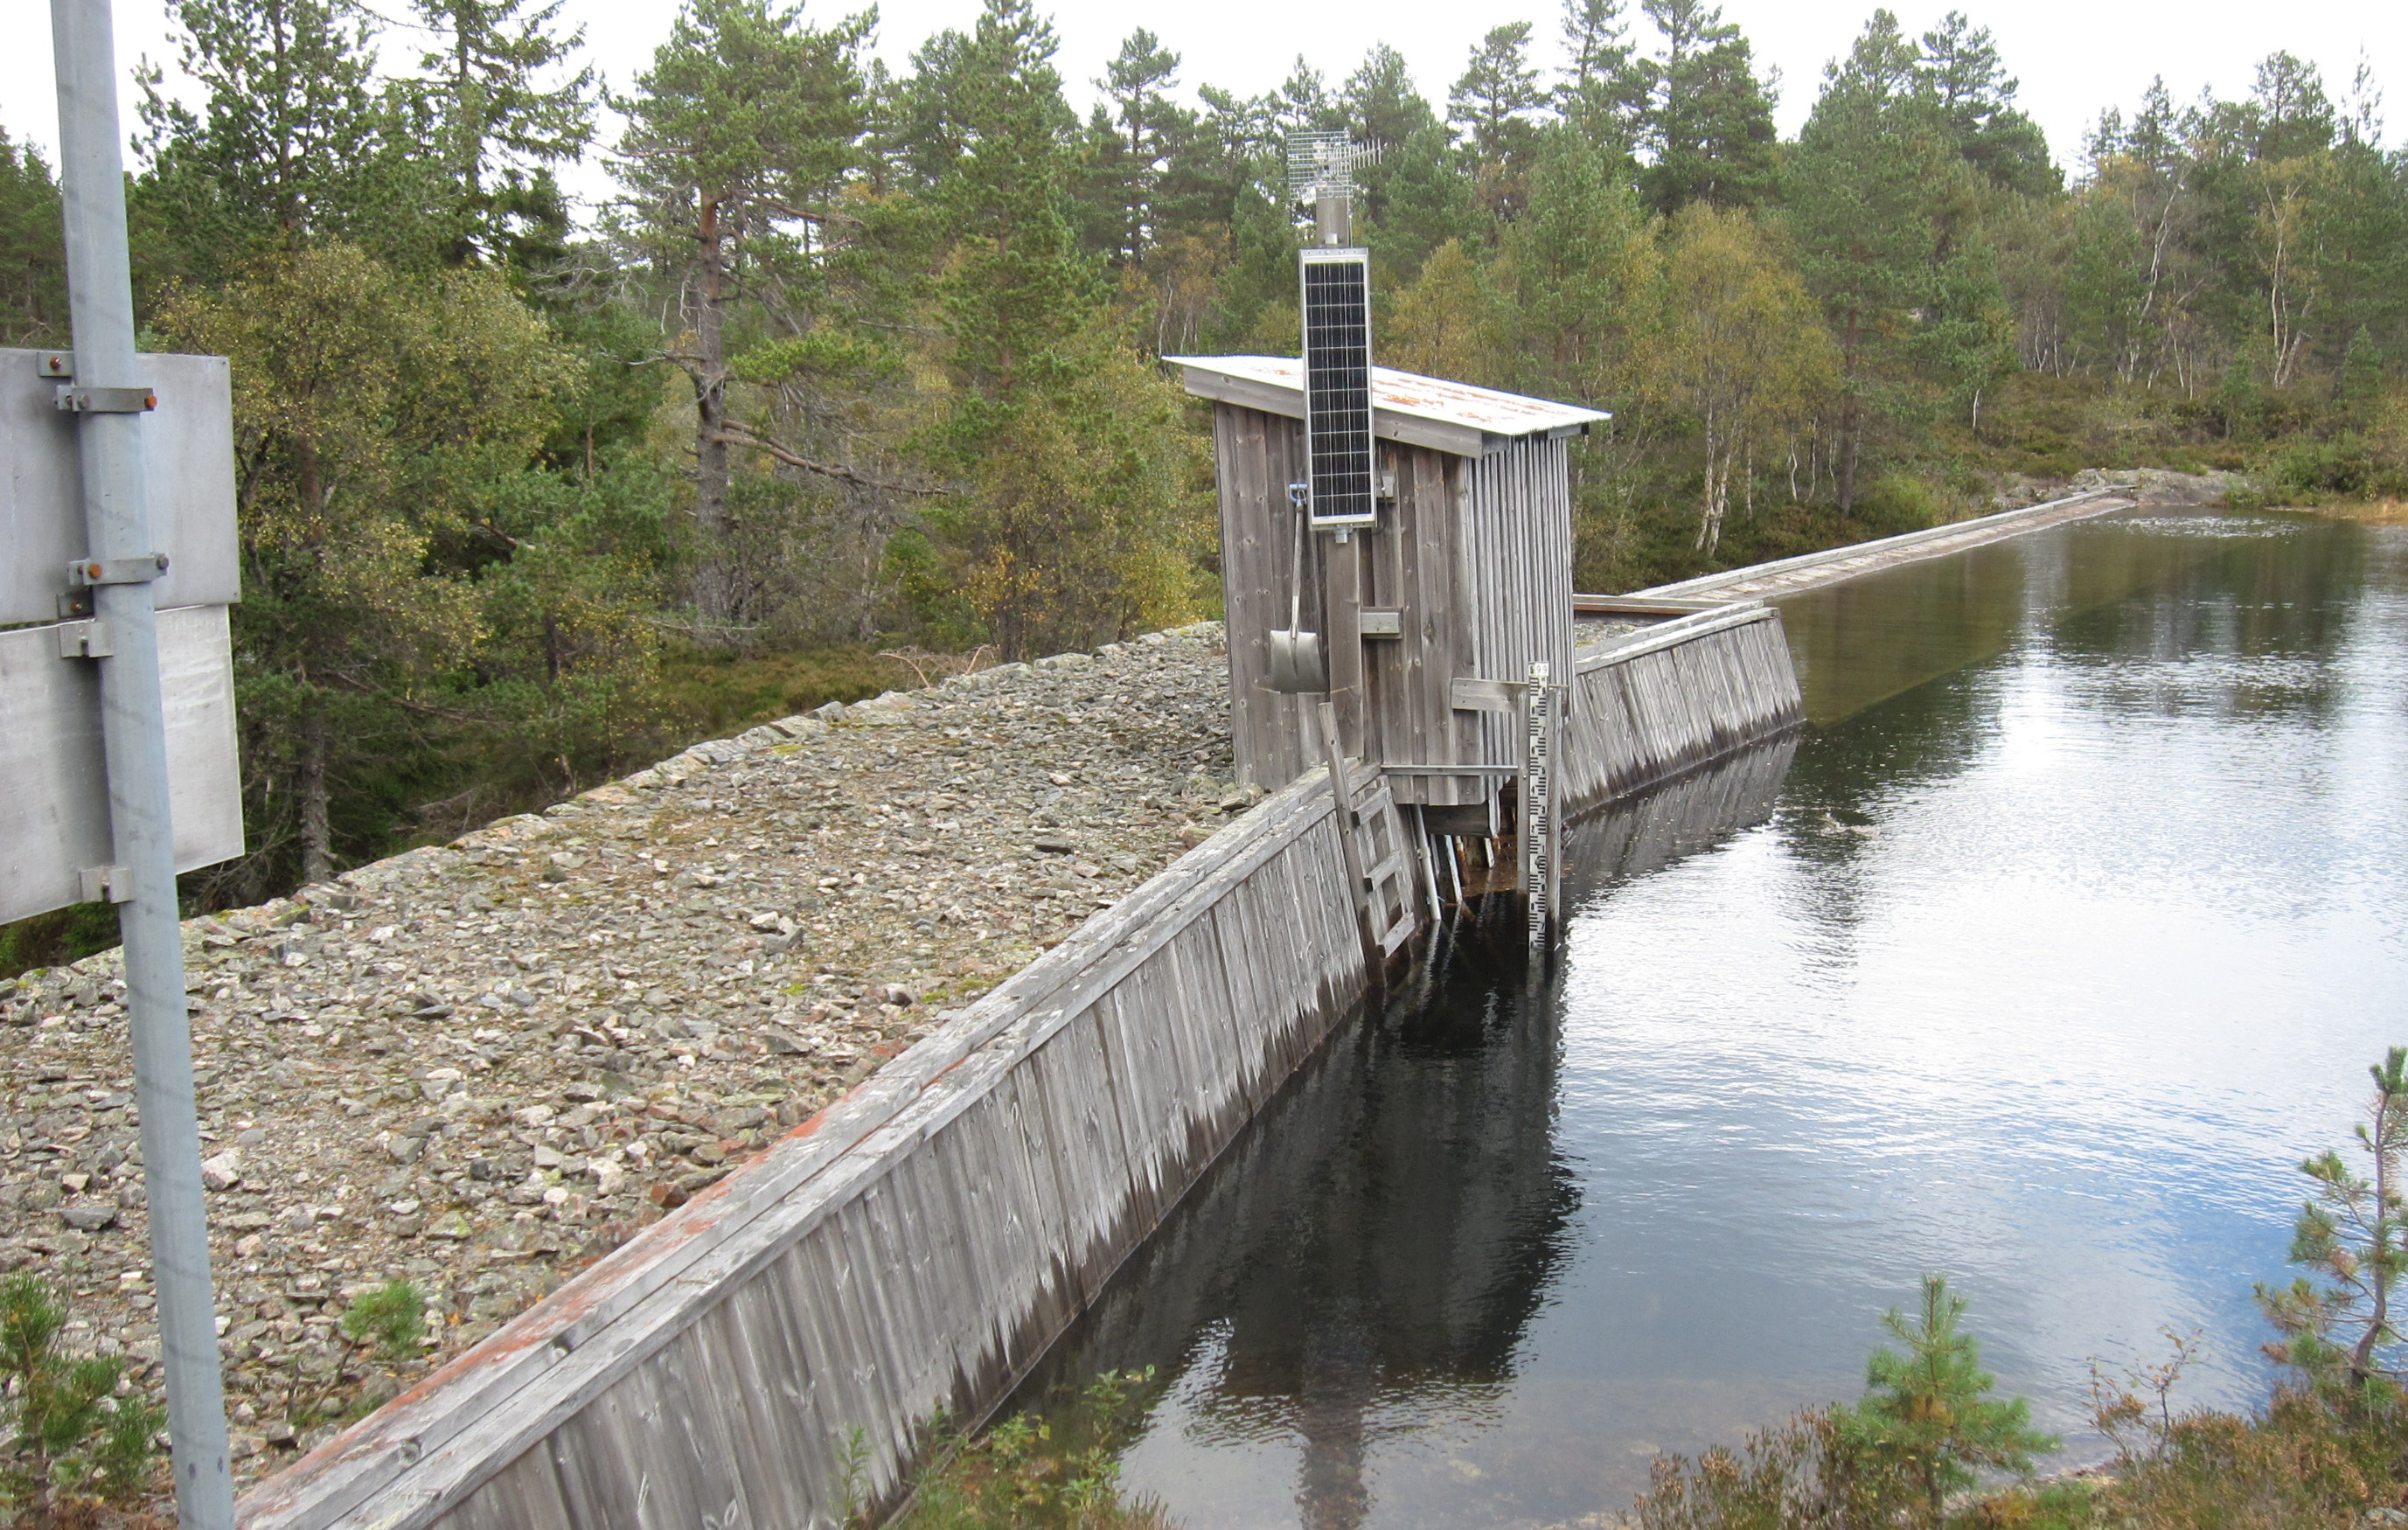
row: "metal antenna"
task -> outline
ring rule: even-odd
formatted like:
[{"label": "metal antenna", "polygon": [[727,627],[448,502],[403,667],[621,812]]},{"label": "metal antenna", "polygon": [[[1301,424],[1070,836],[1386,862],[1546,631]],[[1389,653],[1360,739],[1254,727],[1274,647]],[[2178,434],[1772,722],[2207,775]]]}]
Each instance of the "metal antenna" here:
[{"label": "metal antenna", "polygon": [[1313,207],[1318,243],[1333,247],[1346,244],[1351,235],[1351,202],[1355,187],[1354,166],[1363,153],[1345,132],[1312,130],[1290,133],[1287,139],[1288,181],[1292,201]]}]

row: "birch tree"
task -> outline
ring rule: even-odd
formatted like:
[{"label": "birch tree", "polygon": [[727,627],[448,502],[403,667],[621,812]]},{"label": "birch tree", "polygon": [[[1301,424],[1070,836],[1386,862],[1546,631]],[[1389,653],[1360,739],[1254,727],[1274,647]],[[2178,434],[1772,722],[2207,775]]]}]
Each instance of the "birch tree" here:
[{"label": "birch tree", "polygon": [[1759,436],[1802,419],[1828,390],[1833,368],[1828,341],[1804,287],[1748,215],[1698,203],[1683,209],[1670,223],[1663,261],[1663,332],[1652,374],[1671,403],[1693,415],[1701,428],[1704,449],[1703,481],[1696,550],[1711,556],[1718,546],[1729,505],[1731,476]]}]

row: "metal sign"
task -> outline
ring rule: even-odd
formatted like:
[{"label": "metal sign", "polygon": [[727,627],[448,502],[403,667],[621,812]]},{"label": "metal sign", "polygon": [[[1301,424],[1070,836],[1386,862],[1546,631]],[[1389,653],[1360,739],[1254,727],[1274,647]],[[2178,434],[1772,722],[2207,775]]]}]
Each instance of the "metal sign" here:
[{"label": "metal sign", "polygon": [[1368,251],[1362,249],[1308,248],[1300,252],[1304,386],[1311,522],[1317,529],[1369,526],[1377,523],[1372,400]]},{"label": "metal sign", "polygon": [[[98,667],[116,651],[108,622],[87,620],[93,583],[145,581],[156,607],[176,870],[182,872],[239,856],[244,852],[227,607],[240,599],[229,365],[223,357],[142,353],[143,389],[93,390],[75,381],[73,352],[0,348],[0,922],[127,892],[110,879],[112,848]],[[88,560],[79,415],[121,407],[142,415],[139,436],[156,558],[135,571]]]},{"label": "metal sign", "polygon": [[[143,413],[140,429],[152,541],[170,565],[152,588],[158,608],[235,604],[240,598],[229,363],[221,357],[143,352],[138,363],[157,407]],[[90,551],[84,517],[79,412],[60,407],[59,393],[75,387],[72,352],[0,348],[0,627],[59,620],[68,565]]]},{"label": "metal sign", "polygon": [[[0,633],[0,770],[8,789],[0,794],[0,922],[119,892],[87,886],[87,874],[114,861],[107,794],[97,667],[91,658],[62,656],[62,637],[79,624],[51,624]],[[227,609],[221,605],[160,611],[157,624],[176,870],[182,872],[244,853]]]}]

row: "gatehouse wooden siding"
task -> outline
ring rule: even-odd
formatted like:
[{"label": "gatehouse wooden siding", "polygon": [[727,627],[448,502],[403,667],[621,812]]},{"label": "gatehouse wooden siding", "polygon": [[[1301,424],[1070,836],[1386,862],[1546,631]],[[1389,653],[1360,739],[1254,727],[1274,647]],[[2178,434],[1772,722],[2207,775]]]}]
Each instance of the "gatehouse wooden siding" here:
[{"label": "gatehouse wooden siding", "polygon": [[1804,719],[1800,691],[1777,609],[1753,602],[1663,622],[1581,651],[1558,761],[1567,811],[1584,811],[1796,725]]},{"label": "gatehouse wooden siding", "polygon": [[1325,774],[1292,783],[898,1058],[857,1090],[414,1390],[247,1496],[240,1516],[248,1529],[599,1530],[604,1526],[790,1530],[835,1526],[844,1493],[839,1451],[858,1428],[873,1495],[892,1494],[938,1408],[973,1420],[997,1402],[1259,1107],[1363,996],[1369,981]]},{"label": "gatehouse wooden siding", "polygon": [[[1530,663],[1546,661],[1557,683],[1568,683],[1573,664],[1571,522],[1566,441],[1527,437],[1507,443],[1469,465],[1467,559],[1483,585],[1483,598],[1469,613],[1470,666],[1457,672],[1470,678],[1512,681],[1526,679]],[[1523,747],[1511,715],[1487,713],[1477,715],[1483,746],[1470,756],[1436,759],[1430,763],[1512,764]]]},{"label": "gatehouse wooden siding", "polygon": [[[1234,759],[1239,781],[1276,791],[1314,766],[1322,751],[1316,736],[1306,731],[1298,697],[1270,690],[1268,633],[1288,627],[1295,516],[1287,498],[1287,485],[1305,474],[1303,431],[1299,421],[1220,403],[1214,408],[1214,434]],[[1325,631],[1319,537],[1308,536],[1304,551],[1302,620],[1312,631]],[[1300,700],[1317,705],[1318,695]]]},{"label": "gatehouse wooden siding", "polygon": [[[1499,442],[1477,458],[1383,439],[1379,448],[1382,469],[1396,474],[1398,497],[1383,505],[1381,526],[1339,546],[1324,534],[1309,537],[1305,554],[1304,622],[1312,631],[1330,632],[1324,602],[1327,558],[1356,559],[1363,608],[1399,613],[1400,637],[1365,639],[1360,722],[1365,759],[1385,765],[1511,765],[1519,747],[1510,717],[1456,711],[1451,702],[1455,679],[1522,680],[1532,660],[1547,660],[1559,679],[1570,674],[1572,655],[1571,538],[1566,441],[1534,436]],[[1288,625],[1294,522],[1285,489],[1304,473],[1302,425],[1296,420],[1221,402],[1214,408],[1234,755],[1240,779],[1275,789],[1314,765],[1321,749],[1307,724],[1320,696],[1298,698],[1269,690],[1268,632]],[[1392,781],[1398,801],[1435,806],[1483,802],[1494,778],[1415,776]],[[1338,696],[1342,717],[1356,704]]]}]

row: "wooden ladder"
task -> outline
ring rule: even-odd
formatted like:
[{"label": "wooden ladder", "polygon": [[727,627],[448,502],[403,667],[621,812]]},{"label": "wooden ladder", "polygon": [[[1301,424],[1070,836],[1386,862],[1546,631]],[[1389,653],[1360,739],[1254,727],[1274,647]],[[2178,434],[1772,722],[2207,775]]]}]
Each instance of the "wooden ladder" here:
[{"label": "wooden ladder", "polygon": [[1412,850],[1384,772],[1342,757],[1332,707],[1323,704],[1321,722],[1342,847],[1367,955],[1375,954],[1383,965],[1410,941],[1416,930],[1416,885]]}]

